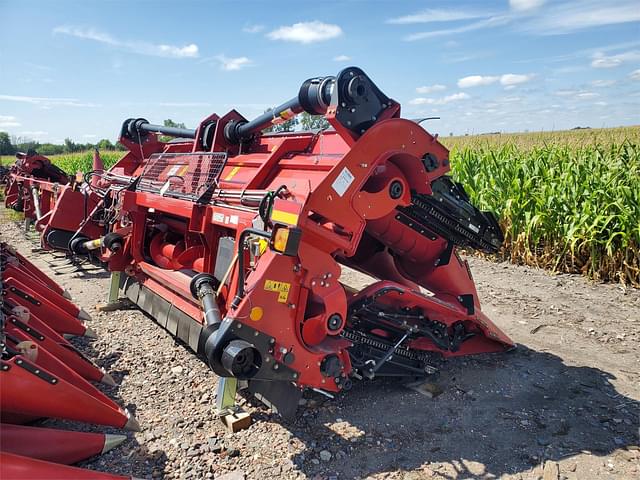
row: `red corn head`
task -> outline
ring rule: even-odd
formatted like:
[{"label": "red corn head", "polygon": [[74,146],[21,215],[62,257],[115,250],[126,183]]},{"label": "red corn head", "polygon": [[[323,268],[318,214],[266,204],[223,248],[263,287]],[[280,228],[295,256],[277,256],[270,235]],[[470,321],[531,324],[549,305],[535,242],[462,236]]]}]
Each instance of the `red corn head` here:
[{"label": "red corn head", "polygon": [[34,290],[18,280],[13,278],[3,279],[3,293],[5,298],[15,304],[26,307],[33,313],[59,333],[90,337],[95,339],[95,333],[84,325],[80,320],[61,309],[45,297],[37,294]]},{"label": "red corn head", "polygon": [[42,271],[12,247],[0,241],[0,255],[2,262],[15,263],[19,264],[19,268],[25,271],[30,275],[46,285],[47,287],[68,299],[72,297],[59,284],[50,278]]},{"label": "red corn head", "polygon": [[54,303],[57,307],[76,318],[83,320],[90,320],[91,318],[88,314],[60,294],[49,289],[46,285],[19,268],[12,264],[7,264],[2,272],[3,280],[10,284],[12,279],[16,280],[29,287],[41,297],[45,298]]},{"label": "red corn head", "polygon": [[12,333],[8,333],[6,339],[7,345],[41,368],[46,370],[105,403],[115,408],[120,408],[112,400],[86,380],[58,359],[44,348],[40,347],[34,342],[22,331]]},{"label": "red corn head", "polygon": [[0,478],[10,480],[48,480],[57,479],[74,480],[128,480],[134,477],[116,475],[53,463],[4,452],[0,452]]},{"label": "red corn head", "polygon": [[109,405],[57,376],[20,356],[15,356],[10,359],[0,361],[0,389],[2,393],[0,400],[0,410],[4,412],[17,413],[42,417],[49,417],[117,427],[138,431],[139,426],[136,420],[124,409],[116,408],[115,404]]},{"label": "red corn head", "polygon": [[96,455],[100,455],[116,447],[126,440],[126,435],[117,435],[97,433],[90,433],[6,424],[0,424],[0,446],[4,452],[46,461],[70,465]]},{"label": "red corn head", "polygon": [[74,371],[84,378],[91,381],[104,383],[110,385],[115,385],[113,378],[102,369],[94,364],[80,352],[70,343],[50,327],[27,311],[26,315],[21,315],[22,319],[15,315],[6,316],[6,328],[9,333],[22,332],[28,335],[30,340],[40,345]]}]

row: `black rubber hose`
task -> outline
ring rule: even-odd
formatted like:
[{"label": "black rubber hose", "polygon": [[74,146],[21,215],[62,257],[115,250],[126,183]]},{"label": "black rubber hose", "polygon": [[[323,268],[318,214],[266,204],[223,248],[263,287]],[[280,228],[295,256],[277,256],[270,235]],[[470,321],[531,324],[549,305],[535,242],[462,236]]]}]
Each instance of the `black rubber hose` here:
[{"label": "black rubber hose", "polygon": [[232,302],[232,307],[237,308],[245,294],[244,263],[244,253],[246,240],[249,235],[254,235],[266,238],[270,238],[271,234],[268,232],[252,228],[244,229],[240,235],[238,245],[238,281],[236,294]]},{"label": "black rubber hose", "polygon": [[191,280],[190,287],[192,295],[201,302],[204,317],[207,327],[218,327],[222,320],[221,315],[216,299],[216,289],[219,284],[218,280],[210,274],[200,273]]}]

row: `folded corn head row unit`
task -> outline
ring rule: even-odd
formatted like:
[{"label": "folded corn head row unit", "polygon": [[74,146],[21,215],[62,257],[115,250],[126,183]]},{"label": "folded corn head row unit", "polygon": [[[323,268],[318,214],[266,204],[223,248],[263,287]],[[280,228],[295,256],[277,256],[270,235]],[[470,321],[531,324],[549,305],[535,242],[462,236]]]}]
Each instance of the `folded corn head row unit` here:
[{"label": "folded corn head row unit", "polygon": [[95,336],[85,323],[90,317],[70,301],[69,295],[55,282],[9,245],[0,241],[0,354],[0,478],[25,480],[59,478],[72,479],[123,479],[128,477],[81,469],[69,465],[105,452],[125,441],[127,436],[97,433],[88,433],[23,425],[39,419],[48,417],[133,430],[139,430],[135,419],[94,385],[98,383],[115,385],[113,378],[81,354],[65,336]]},{"label": "folded corn head row unit", "polygon": [[[400,105],[382,92],[361,69],[350,67],[333,76],[305,80],[295,98],[249,122],[234,110],[221,117],[212,113],[194,130],[157,126],[141,118],[125,120],[119,141],[130,150],[109,171],[94,170],[81,182],[71,182],[44,158],[32,153],[19,159],[8,177],[6,203],[32,218],[46,248],[88,256],[122,273],[121,291],[170,332],[204,357],[216,375],[245,380],[249,390],[284,416],[294,412],[304,387],[328,393],[348,390],[353,380],[381,376],[422,376],[432,371],[433,358],[502,351],[514,345],[482,312],[469,267],[456,251],[460,246],[495,253],[504,238],[494,216],[471,205],[462,187],[446,175],[450,168],[447,149],[415,122],[400,118]],[[303,112],[325,116],[332,128],[314,132],[262,133],[267,128]],[[359,292],[341,282],[342,267],[349,267],[378,279]],[[175,138],[165,143],[158,134]]]}]

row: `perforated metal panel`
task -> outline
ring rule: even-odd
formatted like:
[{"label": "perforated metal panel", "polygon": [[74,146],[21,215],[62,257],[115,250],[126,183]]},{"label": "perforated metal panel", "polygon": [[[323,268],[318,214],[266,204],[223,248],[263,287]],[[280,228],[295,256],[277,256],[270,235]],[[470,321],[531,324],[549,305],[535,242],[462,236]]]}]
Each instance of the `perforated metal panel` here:
[{"label": "perforated metal panel", "polygon": [[137,190],[157,193],[166,196],[195,200],[206,191],[209,186],[217,184],[221,173],[226,163],[227,153],[221,153],[197,152],[195,153],[163,153],[151,155],[137,185]]}]

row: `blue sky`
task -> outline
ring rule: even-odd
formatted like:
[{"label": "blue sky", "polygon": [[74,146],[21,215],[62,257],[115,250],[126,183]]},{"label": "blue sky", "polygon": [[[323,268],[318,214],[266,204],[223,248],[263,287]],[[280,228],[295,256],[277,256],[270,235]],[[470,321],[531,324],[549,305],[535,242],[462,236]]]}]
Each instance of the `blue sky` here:
[{"label": "blue sky", "polygon": [[311,76],[334,74],[347,65],[360,65],[387,95],[403,103],[403,117],[438,116],[442,119],[427,123],[428,130],[442,135],[499,131],[547,130],[587,126],[595,127],[640,124],[640,4],[635,0],[376,1],[263,1],[58,1],[0,0],[0,130],[42,141],[62,142],[65,136],[84,143],[104,138],[115,139],[124,118],[144,117],[157,124],[168,117],[193,127],[212,111],[222,115],[233,107],[249,118],[295,95],[302,81]]}]

